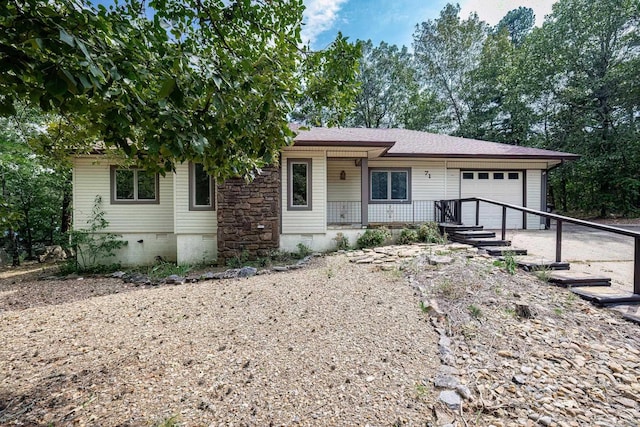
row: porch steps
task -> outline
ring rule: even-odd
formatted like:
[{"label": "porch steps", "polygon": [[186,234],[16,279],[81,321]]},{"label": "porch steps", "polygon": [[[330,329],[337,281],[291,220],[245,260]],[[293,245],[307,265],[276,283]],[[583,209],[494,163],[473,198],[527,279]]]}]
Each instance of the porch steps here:
[{"label": "porch steps", "polygon": [[576,287],[571,289],[571,292],[592,303],[600,306],[624,304],[640,304],[640,295],[630,292],[608,287]]},{"label": "porch steps", "polygon": [[458,231],[481,231],[484,227],[480,225],[469,225],[450,223],[440,223],[439,226],[441,232],[446,233],[450,235]]},{"label": "porch steps", "polygon": [[484,250],[488,255],[497,257],[504,256],[508,254],[517,255],[527,255],[527,249],[522,249],[516,248],[509,246],[497,246],[491,247],[490,245],[485,247],[479,247],[479,249]]},{"label": "porch steps", "polygon": [[452,237],[464,239],[471,238],[495,238],[496,236],[495,232],[482,230],[466,230],[462,231],[456,230],[452,235]]},{"label": "porch steps", "polygon": [[511,245],[511,241],[507,240],[496,239],[478,238],[471,238],[455,240],[451,238],[453,240],[462,243],[469,244],[476,247],[502,247]]},{"label": "porch steps", "polygon": [[545,258],[531,257],[526,256],[516,259],[517,266],[525,271],[530,272],[544,270],[570,270],[570,264],[566,262],[559,262],[543,259]]},{"label": "porch steps", "polygon": [[561,287],[571,288],[578,287],[611,286],[611,279],[608,277],[585,274],[574,272],[563,271],[563,272],[558,271],[550,274],[548,282]]}]

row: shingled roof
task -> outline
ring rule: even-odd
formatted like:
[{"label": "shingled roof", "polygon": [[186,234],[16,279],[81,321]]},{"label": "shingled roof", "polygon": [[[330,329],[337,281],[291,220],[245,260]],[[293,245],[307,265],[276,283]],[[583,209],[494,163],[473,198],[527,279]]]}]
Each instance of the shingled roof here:
[{"label": "shingled roof", "polygon": [[294,140],[294,145],[301,146],[357,146],[388,147],[382,157],[418,157],[441,158],[481,158],[577,160],[580,156],[568,153],[485,141],[404,129],[341,128],[323,128],[315,127],[308,130],[293,129],[298,133]]}]

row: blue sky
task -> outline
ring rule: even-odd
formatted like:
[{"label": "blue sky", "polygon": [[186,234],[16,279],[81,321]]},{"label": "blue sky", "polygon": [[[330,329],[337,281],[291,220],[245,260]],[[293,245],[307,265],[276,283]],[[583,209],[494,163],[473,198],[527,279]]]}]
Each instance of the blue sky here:
[{"label": "blue sky", "polygon": [[[392,44],[410,46],[416,25],[429,19],[435,19],[446,4],[445,0],[303,0],[307,8],[305,15],[305,26],[303,30],[303,41],[310,41],[312,48],[323,48],[334,39],[339,30],[351,41],[371,39],[375,46],[382,41]],[[461,17],[466,18],[474,10],[480,18],[491,25],[495,25],[507,12],[520,6],[531,7],[536,15],[536,24],[541,25],[545,15],[551,13],[551,7],[555,0],[458,0],[461,7]]]}]

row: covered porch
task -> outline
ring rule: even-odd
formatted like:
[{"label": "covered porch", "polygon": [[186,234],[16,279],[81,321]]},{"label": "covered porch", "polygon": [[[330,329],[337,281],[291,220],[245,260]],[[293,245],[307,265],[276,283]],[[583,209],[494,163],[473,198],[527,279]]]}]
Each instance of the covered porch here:
[{"label": "covered porch", "polygon": [[411,183],[412,168],[370,166],[369,159],[365,157],[357,158],[327,158],[327,197],[326,222],[329,227],[335,226],[361,228],[370,225],[389,224],[409,224],[422,223],[435,220],[435,202],[431,200],[417,200],[412,198]]}]

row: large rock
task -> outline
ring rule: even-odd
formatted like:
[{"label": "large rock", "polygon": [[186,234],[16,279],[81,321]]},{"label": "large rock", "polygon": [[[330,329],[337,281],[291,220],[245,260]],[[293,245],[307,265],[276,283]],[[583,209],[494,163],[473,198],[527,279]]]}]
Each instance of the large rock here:
[{"label": "large rock", "polygon": [[39,263],[50,262],[54,262],[63,260],[67,259],[67,254],[62,247],[58,245],[52,246],[46,246],[43,254],[39,256]]}]

